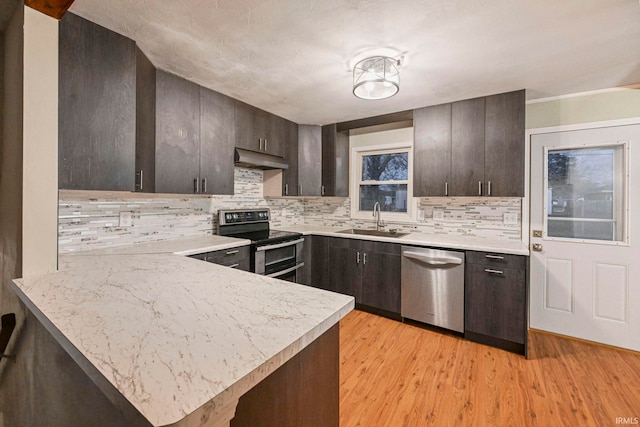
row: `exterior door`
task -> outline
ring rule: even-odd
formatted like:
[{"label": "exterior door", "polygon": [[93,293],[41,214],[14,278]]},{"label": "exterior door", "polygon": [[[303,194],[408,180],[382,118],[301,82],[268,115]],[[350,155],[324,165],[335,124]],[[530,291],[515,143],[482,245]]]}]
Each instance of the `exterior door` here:
[{"label": "exterior door", "polygon": [[568,131],[531,135],[531,242],[530,327],[601,343],[640,351],[640,242],[638,238],[640,222],[640,124]]}]

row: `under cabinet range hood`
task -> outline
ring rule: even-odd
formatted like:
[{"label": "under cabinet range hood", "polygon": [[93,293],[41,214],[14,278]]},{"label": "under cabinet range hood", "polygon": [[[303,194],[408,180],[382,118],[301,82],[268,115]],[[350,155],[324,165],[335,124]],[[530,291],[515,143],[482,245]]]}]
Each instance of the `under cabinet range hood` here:
[{"label": "under cabinet range hood", "polygon": [[288,164],[286,160],[281,157],[261,152],[257,152],[235,147],[234,161],[234,165],[243,167],[266,170],[273,169],[288,169]]}]

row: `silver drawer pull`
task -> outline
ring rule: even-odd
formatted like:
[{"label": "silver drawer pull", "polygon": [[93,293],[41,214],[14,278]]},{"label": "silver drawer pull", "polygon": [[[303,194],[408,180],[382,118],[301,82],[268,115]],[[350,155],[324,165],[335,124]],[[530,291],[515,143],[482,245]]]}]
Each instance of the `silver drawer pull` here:
[{"label": "silver drawer pull", "polygon": [[228,251],[227,250],[226,255],[231,255],[239,253],[239,250],[234,250],[232,251]]},{"label": "silver drawer pull", "polygon": [[503,271],[496,270],[490,269],[485,269],[484,271],[491,274],[497,274],[501,275],[504,274]]},{"label": "silver drawer pull", "polygon": [[489,259],[491,259],[504,260],[504,256],[494,255],[486,255],[485,257]]},{"label": "silver drawer pull", "polygon": [[239,267],[240,264],[236,263],[237,264],[232,264],[228,266],[231,268],[235,268]]}]

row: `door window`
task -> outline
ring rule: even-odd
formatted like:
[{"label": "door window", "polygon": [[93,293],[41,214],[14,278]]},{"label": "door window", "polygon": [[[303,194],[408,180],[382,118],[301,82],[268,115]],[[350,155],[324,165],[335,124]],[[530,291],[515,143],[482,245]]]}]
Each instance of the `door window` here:
[{"label": "door window", "polygon": [[546,154],[545,177],[547,192],[545,225],[547,238],[572,239],[617,242],[625,242],[626,200],[626,172],[625,157],[626,143],[595,148],[549,149]]}]

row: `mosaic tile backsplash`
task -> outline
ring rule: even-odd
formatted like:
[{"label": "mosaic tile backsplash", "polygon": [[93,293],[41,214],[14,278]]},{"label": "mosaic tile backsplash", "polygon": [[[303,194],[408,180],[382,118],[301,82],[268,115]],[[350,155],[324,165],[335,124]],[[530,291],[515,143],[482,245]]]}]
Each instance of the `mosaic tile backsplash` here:
[{"label": "mosaic tile backsplash", "polygon": [[[263,197],[262,171],[250,169],[235,168],[235,196],[174,196],[148,195],[136,193],[116,193],[69,191],[61,191],[59,203],[59,249],[60,253],[184,237],[192,237],[216,233],[217,227],[217,214],[219,209],[232,209],[266,207],[271,210],[271,224],[273,228],[300,225],[320,225],[344,227],[374,227],[374,220],[355,220],[350,218],[350,198],[275,199]],[[409,231],[442,234],[452,234],[512,240],[521,240],[521,199],[420,198],[418,208],[425,211],[425,220],[416,224],[387,222],[389,227]],[[514,225],[503,225],[503,216],[506,212],[518,215],[518,223]],[[444,218],[438,221],[433,220],[433,210],[441,210]],[[120,227],[121,213],[125,222],[130,215],[132,225]]]}]

